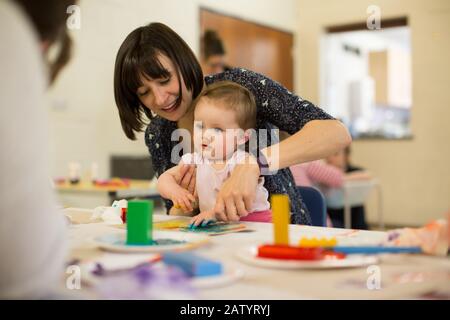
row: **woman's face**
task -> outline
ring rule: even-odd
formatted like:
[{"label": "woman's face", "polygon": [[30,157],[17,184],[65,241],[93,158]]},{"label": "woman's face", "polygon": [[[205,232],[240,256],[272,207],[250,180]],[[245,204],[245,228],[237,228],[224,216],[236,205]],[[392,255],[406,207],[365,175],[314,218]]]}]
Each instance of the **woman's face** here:
[{"label": "woman's face", "polygon": [[168,78],[151,79],[141,78],[143,85],[137,89],[136,94],[143,105],[158,115],[171,121],[178,121],[185,115],[192,102],[192,92],[187,90],[183,78],[180,79],[181,83],[182,95],[181,103],[177,106],[176,103],[180,94],[180,89],[178,76],[176,67],[169,58],[161,54],[158,59],[162,65],[170,74]]}]

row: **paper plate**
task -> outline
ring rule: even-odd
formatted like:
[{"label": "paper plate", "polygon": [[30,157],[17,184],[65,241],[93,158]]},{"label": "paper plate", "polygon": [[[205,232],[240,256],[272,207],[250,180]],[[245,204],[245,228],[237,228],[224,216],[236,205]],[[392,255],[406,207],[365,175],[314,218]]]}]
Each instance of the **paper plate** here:
[{"label": "paper plate", "polygon": [[263,258],[257,256],[258,248],[257,246],[251,246],[240,249],[237,253],[237,258],[246,263],[253,265],[267,268],[286,269],[323,269],[346,268],[360,267],[378,263],[378,259],[376,256],[354,255],[348,255],[343,259],[329,259],[313,261],[287,260]]},{"label": "paper plate", "polygon": [[192,286],[198,289],[204,289],[221,287],[229,285],[235,282],[240,279],[244,276],[244,271],[240,269],[229,268],[225,268],[224,273],[220,275],[210,276],[195,277],[191,279]]},{"label": "paper plate", "polygon": [[[160,260],[160,255],[154,253],[146,254],[121,255],[120,259],[112,259],[109,257],[102,258],[91,261],[85,262],[80,265],[81,269],[83,283],[90,285],[95,285],[101,283],[101,281],[108,277],[108,275],[98,275],[93,272],[98,269],[97,265],[100,264],[107,274],[119,273],[126,273],[145,263],[151,263],[154,261],[153,268],[163,268],[168,267]],[[244,276],[244,270],[233,268],[225,268],[223,274],[217,275],[197,277],[193,277],[188,280],[191,286],[197,289],[209,289],[227,286],[233,284]],[[114,253],[107,253],[111,255]]]},{"label": "paper plate", "polygon": [[104,278],[95,273],[100,267],[104,272],[109,274],[111,273],[124,272],[145,264],[146,263],[157,263],[161,260],[161,255],[157,253],[141,253],[127,254],[113,253],[107,252],[103,256],[87,261],[83,261],[78,265],[81,269],[82,281],[87,284],[94,285],[100,282]]},{"label": "paper plate", "polygon": [[193,233],[200,234],[205,234],[211,236],[219,235],[243,231],[250,231],[245,224],[239,223],[232,223],[218,222],[212,223],[206,226],[200,227],[193,229],[189,228],[190,220],[182,219],[169,220],[156,222],[153,224],[155,230],[180,231]]},{"label": "paper plate", "polygon": [[96,245],[102,249],[115,252],[162,252],[174,250],[188,250],[203,245],[209,241],[209,237],[206,235],[194,234],[182,232],[160,231],[153,231],[153,240],[159,241],[162,243],[155,245],[130,245],[126,244],[126,232],[108,234],[96,237],[92,240]]}]

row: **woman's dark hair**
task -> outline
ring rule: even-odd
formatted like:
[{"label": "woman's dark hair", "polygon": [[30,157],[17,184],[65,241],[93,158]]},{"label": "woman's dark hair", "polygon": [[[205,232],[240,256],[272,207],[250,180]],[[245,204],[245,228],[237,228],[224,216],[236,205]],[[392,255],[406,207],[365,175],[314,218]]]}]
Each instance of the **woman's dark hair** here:
[{"label": "woman's dark hair", "polygon": [[161,64],[158,56],[162,54],[170,59],[175,65],[179,81],[179,97],[177,101],[177,105],[181,104],[182,95],[181,74],[187,89],[192,92],[193,100],[201,92],[203,85],[203,75],[200,65],[192,51],[183,39],[175,32],[164,24],[158,23],[151,24],[137,28],[128,35],[120,47],[116,57],[114,76],[114,93],[123,131],[130,140],[136,140],[135,132],[140,132],[145,124],[144,114],[148,119],[152,118],[151,111],[142,105],[137,95],[137,90],[142,84],[141,78],[159,79],[168,77],[169,73]]},{"label": "woman's dark hair", "polygon": [[56,78],[60,71],[67,63],[70,60],[72,43],[71,39],[67,32],[66,23],[68,17],[67,12],[67,8],[71,5],[76,4],[78,0],[42,0],[38,1],[34,0],[14,0],[24,11],[27,14],[39,36],[41,41],[47,41],[51,44],[59,42],[61,47],[59,54],[55,61],[49,65],[50,73],[50,82],[52,83]]},{"label": "woman's dark hair", "polygon": [[214,30],[206,30],[203,37],[201,45],[202,45],[202,49],[203,59],[206,60],[211,56],[216,55],[225,55],[226,52],[222,41],[218,35]]}]

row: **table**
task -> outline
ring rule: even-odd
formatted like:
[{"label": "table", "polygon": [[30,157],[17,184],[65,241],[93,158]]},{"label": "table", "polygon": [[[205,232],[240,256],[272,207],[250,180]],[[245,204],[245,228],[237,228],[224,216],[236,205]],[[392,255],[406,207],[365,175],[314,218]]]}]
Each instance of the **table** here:
[{"label": "table", "polygon": [[378,221],[379,227],[382,231],[384,228],[384,222],[382,208],[382,200],[381,187],[379,181],[376,179],[372,179],[367,181],[348,181],[340,188],[331,188],[325,191],[324,195],[327,203],[327,207],[334,209],[339,209],[344,208],[344,224],[345,228],[351,228],[351,207],[363,205],[373,190],[377,190],[378,214]]},{"label": "table", "polygon": [[76,184],[72,184],[68,182],[60,183],[56,184],[55,187],[58,192],[65,193],[102,193],[107,192],[110,196],[117,197],[118,194],[126,196],[152,196],[159,195],[156,189],[155,182],[152,180],[127,180],[129,183],[126,185],[94,185],[93,183],[86,181],[82,181]]},{"label": "table", "polygon": [[[127,185],[95,185],[89,181],[81,181],[76,184],[71,184],[67,182],[55,184],[55,188],[60,195],[62,202],[69,202],[65,204],[65,206],[82,206],[105,205],[110,205],[115,200],[136,198],[138,197],[157,200],[161,198],[156,188],[156,180],[135,180],[131,179]],[[75,196],[75,200],[71,199]]]},{"label": "table", "polygon": [[[246,225],[254,232],[241,232],[212,237],[210,243],[195,250],[199,254],[220,261],[226,266],[244,271],[244,277],[235,283],[224,287],[200,290],[195,298],[202,299],[288,299],[403,299],[416,298],[433,291],[445,291],[450,297],[450,258],[432,257],[420,255],[384,255],[378,265],[381,278],[381,290],[370,290],[366,287],[369,275],[367,267],[348,269],[320,270],[289,270],[267,269],[248,265],[235,258],[238,247],[272,242],[272,224],[247,222]],[[71,252],[71,258],[82,259],[92,259],[109,254],[96,248],[88,239],[95,236],[113,232],[120,232],[119,228],[101,223],[87,223],[91,210],[72,210],[70,215],[75,223],[69,229]],[[290,241],[295,244],[301,236],[321,236],[351,237],[356,241],[376,241],[384,237],[386,233],[379,231],[363,231],[294,225],[289,225]]]}]

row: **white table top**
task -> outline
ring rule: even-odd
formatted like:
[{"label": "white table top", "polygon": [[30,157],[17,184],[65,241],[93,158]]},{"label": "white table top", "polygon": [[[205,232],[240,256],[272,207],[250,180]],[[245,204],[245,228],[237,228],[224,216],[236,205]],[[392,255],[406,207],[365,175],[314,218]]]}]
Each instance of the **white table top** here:
[{"label": "white table top", "polygon": [[354,206],[363,205],[366,201],[372,191],[377,185],[378,182],[375,180],[371,180],[365,181],[346,181],[341,188],[330,188],[324,192],[324,194],[327,203],[327,207],[331,208],[336,209],[344,208],[345,205]]},{"label": "white table top", "polygon": [[[315,270],[290,270],[268,269],[249,265],[242,262],[236,258],[236,250],[244,246],[255,245],[272,242],[272,224],[266,223],[245,223],[254,232],[241,232],[211,237],[210,244],[197,249],[196,253],[222,262],[225,267],[238,269],[244,272],[243,278],[234,283],[227,286],[200,290],[197,297],[201,299],[333,299],[402,299],[417,298],[426,293],[436,290],[450,292],[450,259],[417,255],[386,255],[382,256],[379,264],[381,277],[381,290],[369,290],[366,283],[369,276],[366,267],[347,269]],[[95,247],[87,239],[103,234],[115,232],[124,232],[114,226],[109,226],[101,223],[72,224],[70,231],[71,257],[83,260],[91,260],[109,254]],[[305,236],[348,238],[358,242],[365,243],[382,239],[386,233],[375,231],[362,231],[293,225],[289,225],[291,243],[297,243],[300,237]],[[74,220],[81,222],[89,222],[82,215],[90,214],[88,209],[71,215]]]}]

